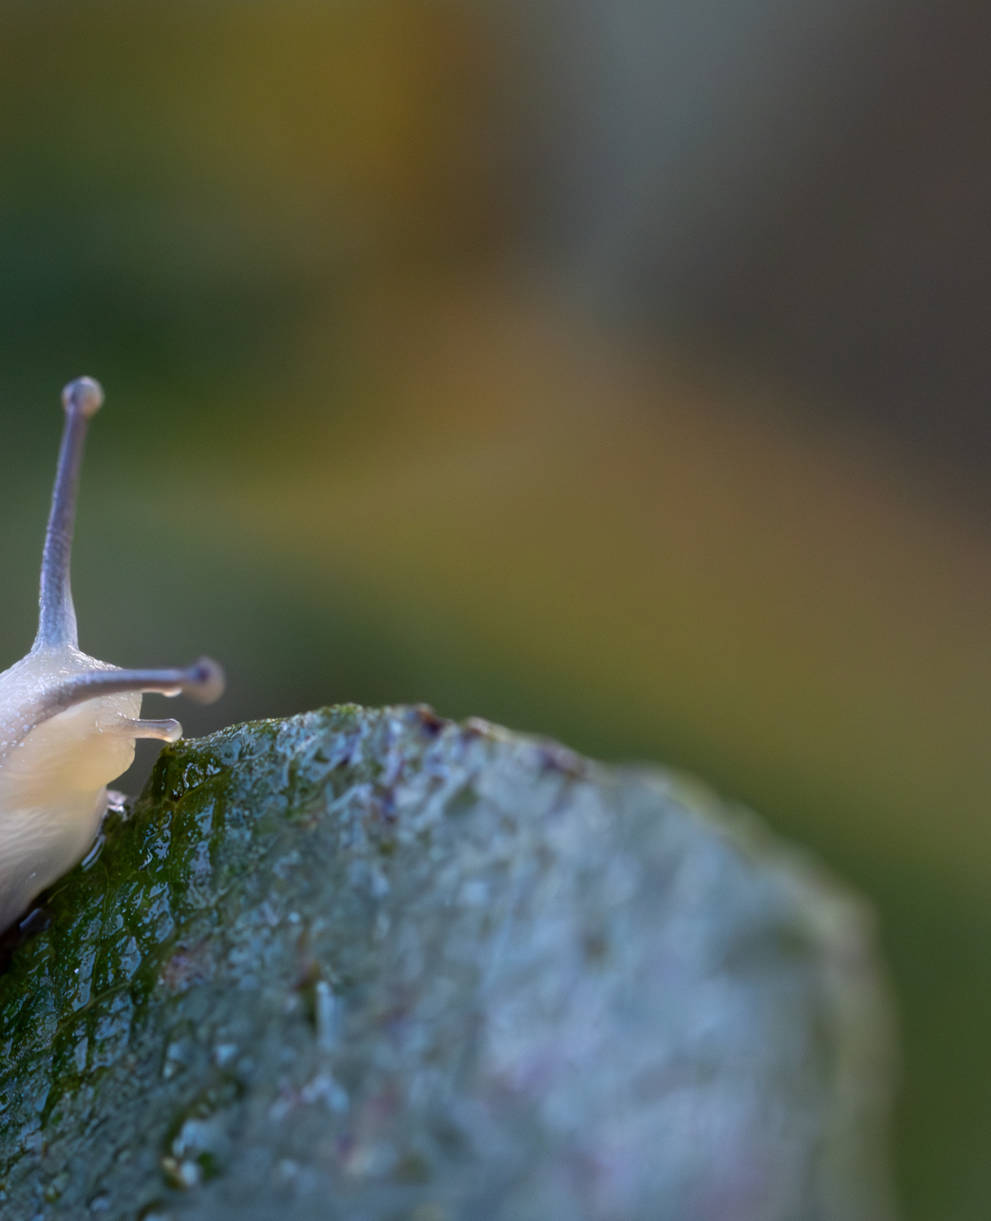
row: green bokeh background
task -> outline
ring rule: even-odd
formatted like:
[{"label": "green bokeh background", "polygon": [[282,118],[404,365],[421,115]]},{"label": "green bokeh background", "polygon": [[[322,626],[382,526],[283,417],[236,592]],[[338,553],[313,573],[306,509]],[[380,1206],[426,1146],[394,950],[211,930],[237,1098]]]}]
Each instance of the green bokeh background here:
[{"label": "green bokeh background", "polygon": [[[549,30],[514,5],[244,3],[240,4],[0,4],[0,430],[3,472],[0,553],[7,577],[0,643],[11,661],[31,642],[38,558],[59,428],[58,389],[83,371],[103,380],[108,401],[92,432],[80,512],[74,583],[84,649],[120,664],[172,664],[209,652],[227,666],[230,691],[218,709],[182,708],[187,731],[334,702],[428,701],[447,716],[477,715],[551,735],[595,756],[659,760],[696,773],[819,855],[874,904],[897,998],[904,1059],[893,1146],[904,1216],[984,1221],[991,1195],[989,785],[991,542],[979,494],[982,465],[905,444],[905,426],[773,352],[679,310],[677,288],[695,242],[714,294],[721,257],[708,212],[681,229],[677,275],[621,210],[612,228],[627,237],[626,279],[607,274],[623,260],[589,216],[588,199],[625,198],[621,159],[622,114],[603,108],[597,143],[546,101],[572,97],[576,82],[554,77],[547,48],[567,33],[569,13],[548,2]],[[737,102],[731,95],[697,121],[689,72],[673,143],[715,150]],[[740,181],[720,202],[729,215],[759,208]],[[842,217],[826,210],[808,236],[841,240]],[[631,268],[672,291],[648,307]],[[591,184],[584,194],[565,170],[577,163]],[[708,161],[691,160],[703,200]],[[926,351],[923,322],[911,351]]]}]

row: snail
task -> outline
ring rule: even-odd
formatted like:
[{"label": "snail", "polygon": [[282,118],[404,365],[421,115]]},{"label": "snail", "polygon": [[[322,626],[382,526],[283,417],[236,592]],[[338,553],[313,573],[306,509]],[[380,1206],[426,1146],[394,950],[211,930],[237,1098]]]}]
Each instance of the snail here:
[{"label": "snail", "polygon": [[27,655],[0,674],[0,931],[8,927],[40,892],[82,858],[94,840],[108,805],[107,784],[125,771],[133,760],[137,738],[176,742],[183,730],[176,719],[142,719],[139,712],[145,691],[174,696],[183,692],[205,703],[220,697],[224,683],[221,669],[206,657],[185,668],[130,670],[94,659],[79,650],[76,617],[70,587],[70,563],[78,481],[88,423],[104,402],[99,383],[84,376],[66,385],[62,396],[65,418],[41,567],[39,620],[36,638]]}]

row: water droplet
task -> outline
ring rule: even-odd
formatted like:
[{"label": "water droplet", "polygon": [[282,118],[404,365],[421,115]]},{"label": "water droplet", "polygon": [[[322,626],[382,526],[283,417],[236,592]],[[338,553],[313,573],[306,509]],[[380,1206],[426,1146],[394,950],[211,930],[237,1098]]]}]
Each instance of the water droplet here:
[{"label": "water droplet", "polygon": [[45,1186],[43,1190],[43,1196],[47,1203],[53,1203],[60,1199],[69,1185],[70,1177],[67,1171],[61,1171],[52,1178]]},{"label": "water droplet", "polygon": [[170,1080],[182,1071],[189,1067],[196,1051],[188,1038],[180,1038],[172,1042],[166,1047],[162,1070],[162,1076],[164,1080]]},{"label": "water droplet", "polygon": [[314,986],[315,1018],[317,1041],[322,1051],[331,1051],[337,1042],[341,1023],[341,1003],[335,996],[329,984],[324,980],[318,980]]},{"label": "water droplet", "polygon": [[169,1185],[177,1189],[186,1190],[198,1185],[202,1180],[202,1170],[196,1162],[191,1160],[181,1160],[171,1156],[164,1156],[161,1163],[164,1174]]},{"label": "water droplet", "polygon": [[237,1044],[233,1043],[218,1043],[213,1050],[213,1060],[216,1065],[221,1068],[225,1068],[232,1064],[236,1058],[239,1050]]},{"label": "water droplet", "polygon": [[340,1114],[348,1109],[350,1100],[346,1091],[335,1079],[330,1073],[321,1073],[308,1082],[300,1092],[300,1099],[306,1103],[322,1102],[332,1113]]},{"label": "water droplet", "polygon": [[173,1221],[173,1214],[167,1211],[160,1201],[155,1201],[144,1208],[138,1215],[137,1221]]}]

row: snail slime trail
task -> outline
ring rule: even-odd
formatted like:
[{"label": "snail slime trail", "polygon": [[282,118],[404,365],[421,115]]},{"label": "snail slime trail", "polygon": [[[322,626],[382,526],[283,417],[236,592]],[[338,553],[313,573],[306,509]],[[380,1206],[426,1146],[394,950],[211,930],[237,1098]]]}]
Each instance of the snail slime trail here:
[{"label": "snail slime trail", "polygon": [[99,383],[85,376],[66,385],[62,396],[65,418],[41,566],[39,619],[36,639],[27,655],[0,674],[0,931],[12,923],[39,892],[79,861],[93,842],[107,807],[107,785],[131,765],[138,737],[174,742],[182,733],[178,720],[141,718],[142,693],[186,694],[202,702],[214,701],[223,691],[224,679],[218,664],[204,657],[186,668],[124,669],[80,652],[70,582],[70,564],[78,484],[87,427],[105,399]]}]

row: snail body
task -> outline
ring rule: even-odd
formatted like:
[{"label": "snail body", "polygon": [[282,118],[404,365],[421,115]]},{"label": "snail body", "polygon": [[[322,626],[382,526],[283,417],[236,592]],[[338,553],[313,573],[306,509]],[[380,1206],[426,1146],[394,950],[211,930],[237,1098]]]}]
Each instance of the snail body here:
[{"label": "snail body", "polygon": [[129,670],[92,658],[80,650],[70,584],[70,563],[77,488],[87,424],[104,400],[100,386],[83,377],[69,384],[62,393],[66,416],[42,561],[38,633],[29,654],[0,674],[0,931],[17,919],[36,895],[81,859],[93,841],[107,807],[107,785],[130,766],[139,737],[174,742],[182,733],[179,721],[141,719],[142,693],[155,692],[170,696],[185,693],[205,702],[218,698],[224,686],[219,666],[205,658],[186,668]]}]

